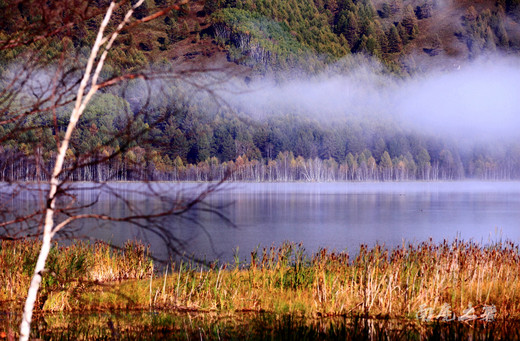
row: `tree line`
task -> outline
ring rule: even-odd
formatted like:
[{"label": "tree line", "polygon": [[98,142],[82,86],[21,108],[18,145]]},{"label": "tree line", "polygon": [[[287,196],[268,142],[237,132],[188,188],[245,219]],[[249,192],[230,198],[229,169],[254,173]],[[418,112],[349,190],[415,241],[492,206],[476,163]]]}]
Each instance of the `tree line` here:
[{"label": "tree line", "polygon": [[[425,149],[416,161],[410,153],[392,159],[386,150],[383,154],[381,160],[377,161],[367,149],[364,153],[354,155],[349,153],[344,161],[340,163],[333,158],[326,159],[297,157],[291,152],[280,152],[275,159],[249,159],[246,155],[242,155],[233,160],[221,162],[214,156],[197,164],[185,163],[177,156],[172,162],[168,162],[156,152],[146,155],[144,148],[136,147],[115,160],[100,163],[96,160],[90,160],[91,164],[70,172],[69,181],[142,181],[146,180],[157,181],[219,181],[225,179],[233,181],[276,182],[299,181],[321,182],[330,181],[407,181],[422,180],[426,181],[457,180],[468,178],[487,180],[505,180],[518,179],[518,162],[492,160],[481,157],[472,161],[466,174],[464,166],[460,161],[455,162],[450,152],[444,150],[442,159],[432,161]],[[2,148],[0,156],[0,181],[47,181],[51,165],[43,162],[37,163],[32,156],[13,153]]]},{"label": "tree line", "polygon": [[[328,121],[315,119],[295,109],[289,113],[274,114],[263,119],[255,119],[244,114],[227,111],[214,105],[211,98],[190,102],[164,100],[142,107],[137,103],[125,100],[116,90],[99,94],[86,109],[71,142],[65,161],[65,167],[69,180],[80,181],[188,180],[193,181],[219,180],[230,174],[230,179],[238,181],[377,181],[485,179],[520,179],[520,143],[501,144],[483,143],[464,148],[447,139],[405,130],[387,118],[367,115],[362,118],[354,115]],[[39,181],[49,179],[50,162],[55,154],[55,141],[63,135],[66,121],[59,112],[55,123],[51,114],[42,114],[27,121],[27,129],[20,125],[6,124],[0,127],[0,181]],[[170,93],[174,93],[179,89],[173,86]]]}]

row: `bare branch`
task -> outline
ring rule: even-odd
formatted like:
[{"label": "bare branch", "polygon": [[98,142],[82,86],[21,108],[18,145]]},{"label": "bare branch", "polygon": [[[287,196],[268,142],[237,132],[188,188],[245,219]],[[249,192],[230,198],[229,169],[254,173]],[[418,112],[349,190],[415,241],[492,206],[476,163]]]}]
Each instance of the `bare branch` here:
[{"label": "bare branch", "polygon": [[[71,115],[67,129],[57,155],[53,172],[50,181],[50,187],[47,199],[48,202],[45,217],[43,233],[43,241],[28,293],[21,325],[20,328],[20,341],[24,341],[28,340],[30,332],[30,327],[34,305],[41,281],[41,273],[44,269],[47,257],[50,251],[51,241],[55,233],[54,218],[56,198],[56,194],[59,186],[59,175],[61,172],[72,134],[76,127],[77,123],[87,104],[98,88],[94,86],[103,66],[107,51],[113,40],[109,42],[98,63],[94,73],[91,78],[92,69],[100,48],[103,43],[103,37],[104,31],[112,15],[113,10],[116,2],[112,1],[109,6],[100,27],[88,61],[86,66],[84,75],[77,93],[76,103]],[[89,80],[92,80],[92,85],[90,90],[83,99],[83,96]],[[124,18],[123,25],[133,12],[133,7]],[[111,35],[114,40],[117,35],[117,30]],[[141,4],[143,0],[137,3]]]}]

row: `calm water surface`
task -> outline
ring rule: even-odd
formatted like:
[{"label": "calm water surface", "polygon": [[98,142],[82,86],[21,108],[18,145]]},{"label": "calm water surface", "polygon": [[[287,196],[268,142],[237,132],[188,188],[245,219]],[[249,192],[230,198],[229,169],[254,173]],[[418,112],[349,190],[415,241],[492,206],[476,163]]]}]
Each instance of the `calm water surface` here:
[{"label": "calm water surface", "polygon": [[[222,203],[234,201],[234,205],[228,209],[229,216],[238,226],[237,230],[225,230],[214,235],[215,244],[229,249],[238,245],[241,250],[251,250],[257,245],[278,244],[285,240],[304,243],[306,249],[313,252],[321,247],[352,252],[357,252],[360,244],[373,245],[378,242],[391,247],[399,245],[404,241],[418,243],[432,238],[435,242],[458,237],[485,243],[501,238],[520,241],[520,183],[476,182],[425,183],[416,182],[412,183],[297,183],[275,184],[237,184],[213,199]],[[200,248],[205,249],[202,242]]]},{"label": "calm water surface", "polygon": [[[280,245],[283,241],[302,242],[308,252],[314,252],[322,247],[355,253],[361,244],[373,245],[380,242],[390,248],[406,242],[420,243],[431,238],[435,241],[458,238],[485,243],[502,239],[509,239],[520,243],[520,182],[447,182],[373,183],[239,183],[227,184],[218,192],[211,195],[208,200],[211,205],[221,207],[220,211],[234,223],[234,228],[216,216],[202,212],[192,212],[190,216],[196,223],[186,220],[174,220],[167,222],[176,237],[186,241],[186,253],[210,259],[218,258],[225,261],[231,261],[234,249],[238,247],[241,259],[249,258],[250,252],[259,246]],[[165,255],[164,247],[153,234],[145,234],[129,225],[90,221],[78,225],[86,235],[120,243],[128,239],[142,239],[150,243],[155,255]],[[143,212],[158,211],[161,204],[146,195],[146,185],[131,183],[109,184],[120,195],[137,206]],[[104,194],[97,197],[96,190],[81,190],[80,196],[84,202],[98,198],[98,202],[90,211],[122,216],[128,213],[126,206],[112,195]],[[202,185],[186,183],[178,184],[158,183],[156,189],[165,191],[173,197],[181,192],[187,195],[201,190]],[[136,188],[144,193],[135,193]]]}]

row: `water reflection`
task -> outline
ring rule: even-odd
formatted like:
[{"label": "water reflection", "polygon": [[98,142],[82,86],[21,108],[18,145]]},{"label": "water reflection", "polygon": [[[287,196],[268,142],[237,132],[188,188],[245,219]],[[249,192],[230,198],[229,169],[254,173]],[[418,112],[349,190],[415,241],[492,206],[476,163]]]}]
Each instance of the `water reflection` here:
[{"label": "water reflection", "polygon": [[304,184],[300,183],[278,184],[243,184],[212,198],[217,202],[234,201],[234,205],[226,212],[239,227],[238,233],[223,234],[216,245],[240,246],[246,254],[257,245],[266,246],[286,240],[303,243],[309,251],[314,252],[320,247],[357,252],[360,243],[372,245],[378,242],[392,247],[400,244],[404,241],[419,242],[432,238],[437,241],[459,237],[485,242],[496,237],[495,230],[500,229],[502,238],[519,239],[519,219],[520,187],[518,183],[478,183],[344,183]]},{"label": "water reflection", "polygon": [[[233,249],[239,247],[241,258],[245,259],[254,248],[280,244],[284,241],[303,242],[308,252],[314,252],[323,247],[356,253],[361,243],[372,245],[378,242],[392,248],[405,242],[421,242],[431,238],[436,241],[458,237],[484,242],[501,237],[518,241],[520,237],[520,182],[444,182],[428,183],[403,183],[243,183],[227,184],[218,192],[211,195],[206,202],[215,207],[235,224],[234,228],[215,215],[202,210],[189,212],[185,219],[170,218],[161,221],[178,239],[183,241],[186,253],[210,259],[232,260]],[[161,211],[167,203],[149,194],[150,190],[163,193],[173,201],[182,196],[187,197],[195,195],[204,189],[205,185],[188,183],[179,184],[159,183],[151,185],[131,183],[119,183],[109,185],[110,190],[91,189],[88,184],[76,185],[75,192],[82,203],[97,202],[94,206],[82,210],[119,217],[127,216],[130,202],[134,209],[145,214]],[[154,254],[161,257],[167,255],[159,238],[152,233],[145,233],[131,224],[91,220],[74,223],[81,235],[93,238],[99,238],[120,244],[129,239],[140,239],[151,244]],[[10,200],[10,205],[18,211],[31,212],[38,201],[38,195],[26,193]]]},{"label": "water reflection", "polygon": [[[445,323],[441,322],[425,323],[409,319],[371,319],[340,317],[329,317],[303,318],[296,316],[265,313],[248,313],[222,314],[207,312],[151,311],[147,312],[111,312],[80,314],[53,314],[37,315],[34,320],[33,337],[51,340],[73,340],[82,339],[111,340],[115,339],[128,340],[257,340],[483,340],[518,340],[520,336],[519,321],[504,321],[488,323],[480,322],[463,323],[459,322]],[[7,313],[0,316],[0,337],[14,339],[20,319],[19,315]]]}]

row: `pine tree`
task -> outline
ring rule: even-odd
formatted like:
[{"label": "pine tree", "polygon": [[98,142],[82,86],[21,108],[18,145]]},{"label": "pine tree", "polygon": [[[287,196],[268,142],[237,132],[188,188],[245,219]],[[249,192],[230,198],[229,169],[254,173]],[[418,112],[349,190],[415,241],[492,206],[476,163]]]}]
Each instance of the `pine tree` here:
[{"label": "pine tree", "polygon": [[382,52],[386,52],[387,50],[388,40],[387,42],[387,37],[379,20],[375,20],[373,23],[375,34],[374,38],[376,39]]},{"label": "pine tree", "polygon": [[513,14],[515,14],[518,9],[520,4],[520,0],[506,0],[505,3],[505,7],[507,12]]},{"label": "pine tree", "polygon": [[413,7],[409,4],[405,9],[402,21],[401,22],[402,26],[405,28],[407,35],[413,37],[414,35],[414,27],[417,26],[417,19],[413,10]]},{"label": "pine tree", "polygon": [[509,37],[507,32],[504,26],[504,24],[502,16],[503,14],[499,12],[493,14],[491,18],[491,22],[490,24],[496,36],[498,45],[502,47],[508,47],[509,45]]},{"label": "pine tree", "polygon": [[484,48],[485,50],[490,51],[495,51],[496,49],[496,44],[494,34],[490,26],[487,26],[484,36],[485,43]]},{"label": "pine tree", "polygon": [[354,13],[349,11],[346,18],[346,24],[343,33],[345,36],[351,47],[354,47],[357,42],[359,39],[359,25],[356,17]]},{"label": "pine tree", "polygon": [[415,11],[417,18],[421,20],[424,19],[430,18],[433,14],[433,5],[430,3],[426,3],[424,4],[416,7]]},{"label": "pine tree", "polygon": [[402,23],[398,23],[396,27],[400,37],[403,44],[405,44],[408,42],[409,38],[409,36],[406,29],[400,24]]},{"label": "pine tree", "polygon": [[384,180],[390,180],[392,175],[392,171],[393,165],[392,161],[388,152],[385,150],[381,157],[381,160],[379,164],[381,171],[383,179]]},{"label": "pine tree", "polygon": [[396,26],[392,26],[388,33],[388,39],[387,37],[388,45],[388,52],[393,53],[397,53],[401,51],[403,46],[403,44],[397,28]]}]

